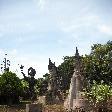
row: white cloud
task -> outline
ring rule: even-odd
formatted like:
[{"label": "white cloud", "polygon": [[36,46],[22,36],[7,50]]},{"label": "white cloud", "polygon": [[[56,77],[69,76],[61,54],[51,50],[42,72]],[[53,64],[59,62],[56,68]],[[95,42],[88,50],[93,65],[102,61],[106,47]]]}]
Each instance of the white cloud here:
[{"label": "white cloud", "polygon": [[39,0],[39,3],[38,4],[41,10],[43,10],[45,6],[45,0]]},{"label": "white cloud", "polygon": [[84,14],[80,16],[75,16],[71,19],[67,19],[66,21],[66,18],[60,18],[59,24],[60,28],[60,30],[64,31],[66,33],[74,33],[74,31],[76,35],[77,31],[80,31],[80,29],[83,29],[91,27],[91,28],[98,24],[100,21],[100,20],[99,16],[98,16],[94,14],[90,14],[86,13],[88,14]]},{"label": "white cloud", "polygon": [[[1,20],[0,27],[0,36],[1,38],[4,34],[11,38],[16,39],[15,43],[18,42],[22,43],[20,47],[24,48],[20,48],[25,51],[22,55],[20,51],[19,51],[15,48],[6,53],[10,56],[11,61],[11,65],[14,71],[18,70],[19,71],[19,67],[17,64],[22,64],[25,66],[26,70],[31,66],[35,68],[37,72],[37,77],[43,77],[41,76],[49,70],[47,70],[48,60],[48,55],[51,57],[52,61],[55,61],[57,66],[62,62],[61,58],[65,55],[71,55],[72,51],[72,47],[78,46],[81,50],[82,54],[86,54],[84,53],[88,51],[89,47],[95,40],[102,40],[101,34],[105,33],[111,35],[112,33],[112,29],[111,27],[106,25],[102,25],[102,20],[105,18],[100,18],[100,14],[94,12],[92,7],[85,3],[85,5],[81,2],[82,5],[76,1],[58,0],[51,0],[53,1],[45,0],[34,0],[33,4],[27,4],[28,2],[24,6],[26,7],[21,7],[21,11],[17,10],[16,12],[14,9],[15,9],[13,6],[12,8],[15,12],[11,13],[4,13],[4,17],[1,17],[0,22]],[[33,42],[33,41],[37,42],[37,45],[33,45],[36,47],[31,46],[33,50],[34,49],[38,48],[38,44],[42,44],[43,46],[43,43],[39,43],[39,39],[49,38],[50,40],[54,40],[56,39],[51,39],[55,33],[57,36],[59,32],[59,35],[56,40],[57,41],[57,46],[60,46],[59,51],[56,55],[56,53],[54,50],[51,54],[46,54],[50,52],[48,51],[43,57],[42,54],[38,56],[38,52],[36,55],[37,50],[34,53],[32,50],[32,56],[28,56],[31,54],[23,54],[26,53],[25,49],[28,47],[25,44],[25,48],[22,46],[24,43]],[[1,60],[2,59],[3,59],[5,52],[1,48],[0,53]],[[52,50],[52,46],[47,46],[48,43],[46,41],[46,50],[47,48],[51,50]],[[11,48],[14,47],[13,44],[11,44]],[[15,5],[15,8],[16,6],[19,10],[19,7]],[[13,12],[10,9],[9,10],[9,12]],[[53,54],[54,52],[54,56],[50,56]],[[46,36],[46,32],[48,33]],[[8,34],[12,34],[11,36]],[[74,50],[73,48],[73,52],[74,54]],[[20,71],[19,73],[21,77]],[[40,45],[39,48],[41,48]],[[35,9],[37,8],[38,10]]]},{"label": "white cloud", "polygon": [[34,3],[37,4],[37,8],[38,6],[40,10],[43,11],[45,7],[46,3],[46,0],[34,0]]},{"label": "white cloud", "polygon": [[1,55],[4,54],[4,50],[2,49],[0,49],[0,53]]},{"label": "white cloud", "polygon": [[12,49],[14,50],[10,51],[10,54],[14,56],[17,55],[17,49]]},{"label": "white cloud", "polygon": [[107,35],[112,35],[112,27],[111,27],[107,25],[100,25],[99,24],[98,29],[101,33],[109,34]]}]

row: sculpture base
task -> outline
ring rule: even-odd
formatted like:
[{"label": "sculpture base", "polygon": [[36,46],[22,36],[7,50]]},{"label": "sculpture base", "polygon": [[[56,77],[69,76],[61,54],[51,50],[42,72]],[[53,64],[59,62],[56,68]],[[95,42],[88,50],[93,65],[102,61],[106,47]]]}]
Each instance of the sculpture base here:
[{"label": "sculpture base", "polygon": [[74,110],[72,111],[81,110],[87,111],[88,109],[89,104],[87,103],[89,103],[87,99],[73,99],[73,101],[70,105],[70,102],[67,98],[64,103],[64,105],[65,109],[69,111]]},{"label": "sculpture base", "polygon": [[42,112],[42,104],[26,104],[26,112]]}]

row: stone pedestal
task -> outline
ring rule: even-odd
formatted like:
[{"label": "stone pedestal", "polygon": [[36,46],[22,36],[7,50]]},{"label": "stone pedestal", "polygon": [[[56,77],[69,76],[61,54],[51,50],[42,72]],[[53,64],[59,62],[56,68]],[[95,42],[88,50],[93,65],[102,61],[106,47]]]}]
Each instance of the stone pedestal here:
[{"label": "stone pedestal", "polygon": [[42,112],[42,104],[26,104],[26,112]]}]

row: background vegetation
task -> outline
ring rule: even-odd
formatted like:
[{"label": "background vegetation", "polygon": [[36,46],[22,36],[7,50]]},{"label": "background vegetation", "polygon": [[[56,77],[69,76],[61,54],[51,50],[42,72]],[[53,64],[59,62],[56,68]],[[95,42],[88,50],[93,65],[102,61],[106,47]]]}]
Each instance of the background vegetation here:
[{"label": "background vegetation", "polygon": [[[98,105],[100,103],[104,102],[108,102],[108,101],[112,95],[112,41],[109,41],[105,44],[93,44],[95,45],[91,46],[91,50],[90,54],[87,54],[83,56],[81,56],[82,62],[82,74],[87,82],[88,85],[84,90],[86,96],[89,100],[90,101],[94,103],[94,105]],[[27,82],[23,79],[20,79],[16,74],[11,72],[12,71],[5,71],[4,73],[0,75],[0,104],[15,104],[20,103],[20,98],[22,97],[23,99],[21,100],[28,100],[29,98],[29,86]],[[72,77],[74,70],[75,63],[75,59],[74,56],[65,56],[64,58],[63,56],[63,61],[57,68],[57,79],[60,83],[59,87],[62,93],[66,93],[69,89],[71,77]],[[50,79],[50,75],[51,74],[47,73],[43,75],[43,78],[39,78],[38,77],[37,82],[35,85],[35,89],[37,96],[39,96],[46,95],[48,84],[48,83]]]}]

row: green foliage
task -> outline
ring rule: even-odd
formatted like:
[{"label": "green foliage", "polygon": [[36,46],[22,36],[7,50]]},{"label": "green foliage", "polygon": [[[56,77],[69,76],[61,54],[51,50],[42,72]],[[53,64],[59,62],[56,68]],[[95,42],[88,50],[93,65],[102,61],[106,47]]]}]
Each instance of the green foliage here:
[{"label": "green foliage", "polygon": [[9,99],[13,99],[10,101],[15,103],[18,99],[19,101],[19,96],[20,96],[23,90],[22,83],[21,85],[21,80],[17,77],[15,73],[9,72],[7,72],[3,73],[0,77],[0,97],[2,97],[0,101],[2,102],[3,101],[7,101],[3,103],[9,103],[7,102]]},{"label": "green foliage", "polygon": [[94,44],[92,47],[92,49],[90,55],[86,55],[83,60],[84,62],[84,68],[85,76],[92,84],[93,80],[94,80],[98,82],[101,82],[101,80],[105,81],[103,82],[107,84],[112,83],[112,79],[111,81],[112,77],[112,44],[111,44],[112,42],[110,41],[108,42],[106,42],[108,43],[103,45],[99,44]]},{"label": "green foliage", "polygon": [[41,78],[38,78],[37,81],[37,83],[35,87],[36,89],[36,93],[41,96],[44,95],[45,95],[45,94],[47,90],[48,83],[45,79]]},{"label": "green foliage", "polygon": [[74,71],[74,56],[66,56],[62,59],[64,60],[63,64],[62,62],[61,65],[58,66],[58,73],[60,77],[59,80],[60,78],[61,84],[60,86],[61,90],[65,91],[69,89],[70,81]]},{"label": "green foliage", "polygon": [[[103,80],[105,84],[110,85],[111,85],[112,81],[111,78],[112,80],[112,41],[108,41],[107,43],[102,45],[103,44],[94,44],[91,48],[91,53],[88,55],[84,55],[86,56],[81,57],[83,65],[81,66],[83,66],[81,72],[82,70],[82,75],[84,75],[84,77],[87,81],[88,79],[89,84],[92,86],[94,80],[98,83],[99,83]],[[60,84],[60,89],[64,92],[69,89],[71,78],[73,74],[74,70],[75,60],[74,56],[66,56],[63,58],[63,62],[57,67],[58,74],[58,78],[61,83]],[[43,84],[44,80],[48,83],[50,77],[49,77],[50,75],[49,74],[45,74],[43,79],[42,80],[38,82],[38,88],[42,88],[41,87]],[[38,90],[41,91],[42,94],[42,89],[40,89]]]},{"label": "green foliage", "polygon": [[50,74],[46,73],[47,74],[43,75],[44,79],[48,82],[50,78]]},{"label": "green foliage", "polygon": [[22,90],[22,85],[20,80],[16,75],[15,73],[10,72],[6,72],[2,74],[0,78],[0,91],[1,95],[12,95],[17,94],[15,95],[20,95],[20,94]]},{"label": "green foliage", "polygon": [[21,80],[21,83],[24,89],[27,88],[29,88],[29,85],[27,81],[23,80]]},{"label": "green foliage", "polygon": [[21,82],[23,89],[21,96],[22,98],[23,96],[23,100],[26,100],[30,98],[29,87],[29,86],[28,82],[23,79],[22,78]]},{"label": "green foliage", "polygon": [[112,95],[112,87],[108,86],[110,85],[105,84],[102,82],[99,84],[98,84],[94,81],[93,85],[92,86],[89,90],[85,90],[85,97],[86,95],[89,100],[90,101],[96,104],[97,103],[105,101],[105,102],[109,100],[109,99]]}]

